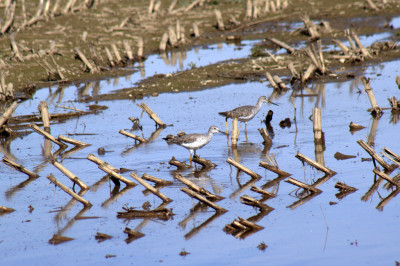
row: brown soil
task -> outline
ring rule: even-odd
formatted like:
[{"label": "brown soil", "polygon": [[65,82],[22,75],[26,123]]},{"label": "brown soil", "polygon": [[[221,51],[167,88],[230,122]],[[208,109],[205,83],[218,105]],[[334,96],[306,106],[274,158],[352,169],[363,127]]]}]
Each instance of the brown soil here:
[{"label": "brown soil", "polygon": [[[398,37],[399,32],[386,22],[392,18],[400,15],[400,2],[390,1],[384,6],[378,6],[379,10],[373,10],[363,1],[311,1],[307,0],[291,1],[286,9],[272,13],[265,13],[255,19],[245,19],[246,0],[209,0],[200,6],[196,6],[187,12],[183,11],[194,1],[178,1],[171,14],[168,10],[172,0],[163,0],[158,13],[148,14],[148,0],[95,1],[93,6],[89,8],[83,5],[84,0],[77,0],[73,9],[63,13],[65,3],[53,14],[49,14],[30,26],[22,27],[24,21],[29,21],[37,12],[38,4],[34,1],[25,1],[26,16],[25,20],[21,2],[17,1],[14,22],[9,30],[0,39],[0,68],[4,75],[6,83],[13,83],[15,90],[22,92],[60,82],[60,80],[48,82],[55,77],[48,74],[43,66],[49,65],[54,68],[53,57],[65,78],[64,82],[72,82],[98,79],[126,74],[126,70],[122,70],[117,67],[111,68],[106,58],[105,47],[111,48],[111,44],[115,43],[123,56],[123,41],[128,41],[136,54],[137,37],[142,37],[144,41],[144,55],[157,54],[162,34],[168,31],[169,26],[175,27],[177,19],[185,30],[186,42],[174,47],[168,46],[167,50],[180,50],[195,46],[226,41],[228,36],[235,36],[241,39],[261,39],[273,37],[294,45],[300,41],[307,41],[309,37],[300,33],[291,34],[286,30],[277,27],[276,22],[301,22],[302,15],[307,15],[314,21],[324,20],[329,22],[333,30],[328,33],[322,33],[321,39],[324,44],[332,43],[333,38],[345,40],[344,29],[350,29],[359,35],[367,35],[382,32],[392,32],[394,42]],[[195,90],[235,82],[241,82],[251,79],[263,80],[266,71],[288,76],[290,71],[262,57],[243,59],[233,63],[224,62],[179,73],[171,76],[159,75],[143,81],[135,88],[128,88],[112,95],[101,95],[101,99],[137,97],[157,92],[171,91],[171,87],[181,90]],[[334,78],[352,76],[350,67],[400,58],[400,53],[397,49],[380,53],[367,61],[343,64],[336,60],[329,60],[329,67],[335,74],[324,78]],[[102,70],[97,73],[88,73],[83,66],[82,62],[76,58],[75,48],[79,48],[90,60],[95,59]],[[214,9],[221,10],[226,29],[222,31],[217,30]],[[24,59],[17,58],[11,48],[10,39],[13,36]],[[285,60],[294,61],[300,68],[305,67],[304,57],[288,56]],[[193,22],[201,22],[199,26],[201,37],[191,37]],[[0,13],[5,9],[5,3],[0,3]],[[91,46],[97,54],[97,58],[92,57]],[[87,32],[86,41],[82,40],[83,32]],[[234,25],[232,18],[241,24]],[[56,45],[51,49],[52,41]],[[51,11],[54,4],[52,0]]]}]

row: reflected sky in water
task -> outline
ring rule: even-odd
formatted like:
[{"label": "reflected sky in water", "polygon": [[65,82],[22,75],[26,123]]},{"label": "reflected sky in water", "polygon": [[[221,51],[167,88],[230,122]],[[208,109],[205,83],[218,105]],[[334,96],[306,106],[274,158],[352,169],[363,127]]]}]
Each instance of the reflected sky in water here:
[{"label": "reflected sky in water", "polygon": [[[383,183],[369,194],[374,183],[373,162],[361,160],[370,156],[355,142],[363,138],[379,153],[385,146],[400,155],[400,144],[397,140],[400,125],[388,109],[380,119],[373,119],[367,110],[370,106],[361,81],[357,79],[351,81],[309,85],[294,99],[295,111],[290,99],[291,91],[279,94],[273,92],[267,83],[253,82],[229,85],[201,91],[177,93],[166,93],[136,101],[128,100],[97,102],[110,108],[98,114],[78,117],[50,126],[53,136],[66,135],[92,145],[60,158],[65,166],[92,188],[82,196],[93,204],[92,208],[84,209],[61,190],[55,188],[45,177],[51,173],[71,188],[71,182],[46,160],[46,144],[42,136],[35,133],[3,143],[0,147],[0,152],[41,175],[38,179],[33,180],[3,164],[0,169],[0,204],[18,211],[0,217],[0,251],[3,263],[9,265],[55,263],[68,264],[121,263],[134,262],[138,264],[186,264],[203,265],[215,263],[224,264],[280,263],[295,264],[332,264],[342,260],[365,264],[375,261],[385,264],[393,264],[400,241],[394,232],[399,224],[398,209],[400,205],[399,197],[390,198],[394,190]],[[173,177],[177,169],[167,163],[173,155],[177,160],[189,162],[189,152],[182,147],[169,145],[161,138],[179,131],[205,133],[211,124],[225,130],[225,119],[217,113],[232,109],[240,105],[254,104],[262,94],[269,97],[280,106],[264,104],[260,112],[248,124],[247,141],[242,126],[237,149],[232,149],[223,134],[216,134],[208,145],[198,151],[199,155],[217,164],[216,168],[206,171],[192,169],[182,172],[183,176],[214,193],[226,197],[217,204],[230,211],[220,216],[213,216],[216,212],[195,207],[197,202],[180,191],[182,184]],[[123,220],[115,217],[124,206],[140,208],[147,200],[153,209],[161,203],[158,198],[146,192],[142,186],[116,189],[99,168],[85,158],[91,153],[116,167],[134,170],[140,176],[145,173],[174,182],[169,186],[159,190],[174,201],[167,205],[176,214],[172,220],[164,221],[148,219]],[[47,100],[51,113],[64,111],[58,105],[86,109],[87,103],[69,102],[79,98],[84,93],[102,93],[129,86],[141,78],[139,71],[129,77],[87,85],[71,86],[59,91],[55,88],[38,90],[32,101],[26,101],[16,110],[16,115],[35,113],[40,101]],[[241,241],[223,231],[223,227],[239,217],[248,218],[259,214],[258,210],[240,203],[240,197],[246,194],[260,200],[259,195],[249,190],[252,184],[249,177],[243,173],[237,174],[235,169],[225,161],[229,156],[261,175],[262,179],[253,184],[270,192],[274,187],[277,197],[264,202],[275,209],[254,219],[264,229]],[[276,179],[276,175],[260,167],[259,160],[266,160],[267,152],[274,154],[280,168],[292,174],[293,178],[308,184],[316,182],[324,175],[294,158],[299,152],[326,165],[338,173],[318,187],[324,192],[293,209],[298,200],[294,185]],[[388,107],[387,98],[400,95],[394,77],[399,74],[398,60],[366,68],[363,74],[370,79],[379,106]],[[242,49],[232,45],[222,44],[225,55],[215,59],[218,44],[199,52],[187,52],[183,70],[192,62],[198,66],[219,60],[232,59],[232,54],[241,53],[237,58],[247,56],[254,42],[244,42]],[[314,107],[322,107],[322,129],[325,133],[325,149],[318,153],[313,140],[313,125],[309,118]],[[178,55],[176,63],[164,64],[161,58],[154,56],[145,61],[145,75],[176,72],[180,69]],[[258,129],[266,126],[262,121],[270,108],[274,113],[272,122],[273,144],[269,150],[264,147]],[[165,123],[174,125],[157,131],[154,122],[135,105],[144,101]],[[333,187],[339,181],[355,187],[357,191],[340,200],[335,195],[339,191]],[[134,141],[118,133],[122,129],[150,140],[147,144],[135,145]],[[125,226],[142,232],[145,236],[128,244],[126,242]],[[55,247],[47,242],[57,233],[75,239]],[[139,117],[143,131],[133,131],[128,117]],[[94,236],[99,232],[112,235],[112,239],[97,244]],[[357,156],[351,159],[338,161],[333,157],[336,152]],[[348,127],[351,121],[367,128],[351,133]],[[288,117],[292,122],[290,127],[280,128],[279,122]],[[264,253],[257,246],[263,242],[269,246]],[[178,255],[183,249],[191,254],[185,257]],[[105,155],[98,154],[99,147],[105,147]],[[106,254],[117,255],[114,258],[105,259]],[[56,152],[58,146],[52,145],[51,151]],[[122,173],[128,179],[130,173]],[[29,213],[29,205],[35,208]],[[391,176],[399,173],[397,169]]]}]

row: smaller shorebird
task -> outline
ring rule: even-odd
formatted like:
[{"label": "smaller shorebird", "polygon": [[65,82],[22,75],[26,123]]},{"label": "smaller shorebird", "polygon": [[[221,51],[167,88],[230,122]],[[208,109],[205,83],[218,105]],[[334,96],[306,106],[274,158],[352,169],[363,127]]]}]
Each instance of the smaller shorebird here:
[{"label": "smaller shorebird", "polygon": [[260,96],[255,106],[250,105],[242,106],[236,108],[230,111],[223,112],[219,112],[219,114],[226,117],[226,124],[227,132],[226,130],[227,135],[229,133],[228,128],[228,124],[227,122],[228,118],[236,118],[241,122],[245,122],[245,133],[247,136],[247,122],[253,118],[259,111],[261,107],[264,102],[272,103],[272,104],[276,105],[278,104],[272,102],[265,96]]},{"label": "smaller shorebird", "polygon": [[162,138],[168,142],[166,143],[176,144],[185,148],[189,150],[190,152],[190,166],[192,163],[192,157],[193,153],[196,154],[196,150],[201,148],[203,147],[211,141],[213,134],[219,132],[225,134],[225,133],[220,130],[217,126],[211,126],[208,131],[208,134],[201,134],[197,133],[189,134],[185,134],[176,136],[172,136],[168,135],[167,138]]}]

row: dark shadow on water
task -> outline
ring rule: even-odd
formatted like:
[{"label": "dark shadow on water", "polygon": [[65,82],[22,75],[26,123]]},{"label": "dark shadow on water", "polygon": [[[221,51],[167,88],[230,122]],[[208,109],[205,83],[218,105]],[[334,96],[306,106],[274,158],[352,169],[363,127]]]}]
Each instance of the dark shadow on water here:
[{"label": "dark shadow on water", "polygon": [[316,180],[311,186],[316,187],[317,187],[323,184],[329,180],[333,175],[327,174],[322,177]]},{"label": "dark shadow on water", "polygon": [[368,136],[367,143],[369,146],[374,147],[375,145],[375,140],[376,134],[378,127],[379,121],[381,117],[382,116],[377,116],[379,117],[373,117],[372,126],[371,124],[370,132]]},{"label": "dark shadow on water", "polygon": [[184,235],[185,239],[188,240],[199,233],[202,230],[218,218],[224,214],[225,213],[217,212],[215,213],[205,221],[198,226],[194,227],[191,231]]},{"label": "dark shadow on water", "polygon": [[199,202],[192,208],[191,208],[189,213],[180,223],[179,221],[179,226],[183,227],[181,228],[186,228],[187,223],[194,219],[199,213],[204,212],[208,209],[209,206],[201,202]]},{"label": "dark shadow on water", "polygon": [[5,139],[1,138],[0,141],[0,153],[4,155],[3,156],[8,158],[13,161],[15,161],[17,160],[15,156],[12,154],[11,149],[11,145],[13,138],[8,137],[8,138]]},{"label": "dark shadow on water", "polygon": [[379,211],[383,211],[383,208],[395,197],[400,193],[400,188],[398,188],[392,192],[386,197],[382,199],[376,207]]},{"label": "dark shadow on water", "polygon": [[160,134],[164,129],[165,128],[160,127],[158,128],[153,132],[152,132],[150,136],[147,140],[147,143],[151,142],[152,141],[153,141],[158,138]]},{"label": "dark shadow on water", "polygon": [[15,193],[18,193],[16,192],[20,191],[27,186],[32,182],[38,178],[29,177],[29,178],[19,184],[15,186],[10,188],[10,189],[5,192],[5,196],[7,200],[11,200]]},{"label": "dark shadow on water", "polygon": [[278,175],[275,179],[268,181],[263,185],[260,187],[264,190],[268,189],[269,188],[273,187],[272,194],[273,192],[276,196],[279,190],[279,186],[280,182],[287,178],[289,176],[284,176]]},{"label": "dark shadow on water", "polygon": [[[304,204],[313,198],[321,194],[323,192],[310,192],[304,189],[299,188],[299,189],[294,190],[297,192],[295,192],[296,196],[294,196],[300,199],[296,201],[290,205],[286,207],[289,208],[292,210]],[[297,194],[301,195],[302,196],[297,196]],[[300,192],[300,193],[298,192],[299,190]]]},{"label": "dark shadow on water", "polygon": [[[90,185],[90,190],[93,192],[95,192],[108,181],[110,181],[109,175],[106,175],[101,178],[101,179],[91,186]],[[111,187],[111,184],[110,185]]]},{"label": "dark shadow on water", "polygon": [[[368,201],[371,196],[378,190],[379,186],[384,180],[384,179],[376,174],[374,174],[373,183],[371,187],[369,189],[361,198],[362,201]],[[390,170],[385,170],[384,173],[388,175],[394,170],[394,168]],[[392,187],[390,184],[384,186],[388,189],[391,189]],[[398,176],[399,175],[397,175],[394,177],[397,182]]]},{"label": "dark shadow on water", "polygon": [[390,123],[394,124],[395,126],[398,122],[400,117],[400,112],[398,111],[396,111],[392,110],[391,113]]},{"label": "dark shadow on water", "polygon": [[[54,219],[57,224],[62,221],[65,217],[67,213],[78,201],[73,198],[55,215]],[[77,194],[82,197],[85,195],[88,190],[82,190],[77,193]]]},{"label": "dark shadow on water", "polygon": [[272,125],[268,123],[267,125],[266,123],[266,129],[271,138],[272,139],[273,139],[275,135],[274,130]]},{"label": "dark shadow on water", "polygon": [[144,139],[146,139],[146,142],[138,142],[135,140],[131,140],[135,142],[135,144],[134,145],[129,147],[124,150],[121,154],[123,156],[129,155],[132,151],[136,149],[136,148],[149,143],[153,141],[158,138],[160,134],[164,129],[165,128],[158,127],[155,131],[151,133],[150,137],[147,139],[145,138],[143,132],[141,137]]},{"label": "dark shadow on water", "polygon": [[[68,230],[74,225],[76,221],[82,219],[83,215],[92,207],[86,206],[85,206],[72,218],[68,221],[64,227],[58,229],[56,234],[61,235],[65,233]],[[59,227],[59,224],[60,220],[56,220],[57,219],[55,216],[55,219],[57,222],[57,227]],[[93,218],[101,218],[99,217],[90,217]],[[68,211],[68,209],[65,210]]]},{"label": "dark shadow on water", "polygon": [[109,205],[118,200],[118,198],[119,198],[131,189],[134,187],[132,186],[127,186],[122,189],[123,190],[118,190],[121,188],[118,186],[114,186],[114,187],[110,194],[110,195],[111,196],[100,205],[104,208],[108,208],[109,206]]},{"label": "dark shadow on water", "polygon": [[72,148],[61,153],[60,156],[60,162],[61,162],[68,157],[73,154],[89,146],[76,146]]},{"label": "dark shadow on water", "polygon": [[276,209],[272,208],[274,207],[267,206],[270,208],[267,208],[261,211],[257,214],[248,218],[247,220],[255,223],[259,221],[269,214],[271,212]]},{"label": "dark shadow on water", "polygon": [[[197,215],[201,213],[205,213],[209,207],[206,204],[199,202],[190,210],[189,214],[178,224],[183,228],[186,228],[188,222],[194,220]],[[185,239],[187,240],[198,234],[199,232],[210,224],[223,214],[224,213],[216,212],[206,220],[198,226],[196,226],[186,234],[185,235]]]},{"label": "dark shadow on water", "polygon": [[[137,148],[145,144],[146,143],[140,142],[139,143],[135,143],[134,145],[127,148],[123,151],[122,150],[121,156],[125,156],[130,154],[131,153]],[[132,141],[134,141],[133,139]]]},{"label": "dark shadow on water", "polygon": [[362,201],[368,201],[371,196],[376,192],[379,187],[379,186],[383,181],[384,179],[380,177],[377,180],[376,177],[377,176],[375,173],[374,182],[372,186],[369,189],[361,198]]},{"label": "dark shadow on water", "polygon": [[235,191],[230,195],[229,196],[230,199],[234,199],[248,189],[258,181],[258,179],[254,178],[252,178],[244,184],[242,185],[239,180],[239,176],[240,172],[241,171],[237,170],[236,179],[238,185],[238,189]]}]

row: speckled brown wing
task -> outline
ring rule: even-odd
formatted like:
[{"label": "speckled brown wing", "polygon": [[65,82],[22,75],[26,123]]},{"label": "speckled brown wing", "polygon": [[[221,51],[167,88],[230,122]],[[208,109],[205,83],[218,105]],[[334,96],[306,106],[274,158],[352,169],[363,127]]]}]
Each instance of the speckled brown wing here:
[{"label": "speckled brown wing", "polygon": [[219,113],[219,114],[229,118],[233,118],[246,117],[251,115],[252,113],[252,109],[254,109],[254,106],[248,105],[246,106],[241,106],[234,109],[230,111],[222,112]]},{"label": "speckled brown wing", "polygon": [[256,107],[252,106],[248,105],[249,106],[244,106],[238,107],[234,109],[231,111],[233,116],[236,117],[246,117],[252,115],[253,111],[253,109]]},{"label": "speckled brown wing", "polygon": [[190,134],[184,135],[180,137],[179,138],[182,144],[187,144],[195,142],[197,139],[205,135],[194,133],[192,134]]}]

